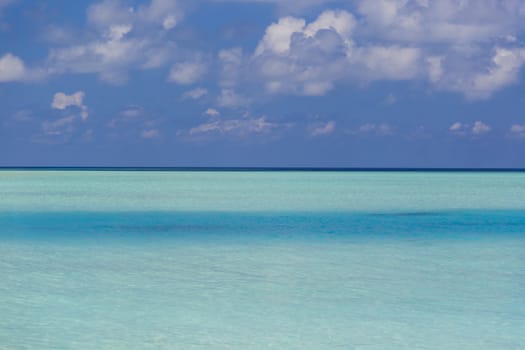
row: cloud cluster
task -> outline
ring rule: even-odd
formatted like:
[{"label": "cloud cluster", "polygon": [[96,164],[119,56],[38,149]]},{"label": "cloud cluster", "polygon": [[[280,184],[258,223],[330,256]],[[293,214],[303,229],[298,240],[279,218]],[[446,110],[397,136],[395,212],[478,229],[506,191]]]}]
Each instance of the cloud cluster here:
[{"label": "cloud cluster", "polygon": [[[168,81],[183,85],[195,84],[206,77],[214,77],[219,93],[215,97],[219,106],[233,108],[249,104],[255,97],[244,92],[245,85],[263,87],[265,93],[315,96],[326,95],[339,84],[359,84],[377,81],[424,81],[433,89],[459,93],[470,99],[484,99],[519,80],[519,74],[525,62],[525,46],[520,42],[525,16],[525,4],[517,0],[360,0],[353,2],[338,2],[323,0],[291,1],[256,0],[275,4],[284,10],[282,16],[268,25],[252,51],[239,47],[223,48],[215,52],[199,53],[192,49],[184,49],[170,39],[169,33],[179,26],[184,17],[184,1],[168,0],[150,0],[138,5],[128,0],[103,0],[88,7],[86,27],[81,36],[50,50],[45,66],[45,74],[81,73],[97,73],[101,79],[112,84],[124,84],[127,80],[129,71],[135,69],[149,69],[172,66],[166,74]],[[27,80],[28,71],[22,60],[9,52],[0,57],[0,82]],[[301,8],[317,9],[322,5],[326,8],[310,21],[300,16]],[[198,100],[208,93],[206,89],[198,88],[185,93],[182,98]],[[337,4],[339,8],[325,9]]]},{"label": "cloud cluster", "polygon": [[518,1],[469,0],[360,0],[353,12],[345,10],[326,10],[310,23],[302,18],[287,16],[268,26],[253,55],[248,59],[269,93],[287,93],[303,95],[325,95],[339,82],[350,81],[399,80],[425,80],[436,89],[458,92],[472,99],[488,98],[495,92],[517,81],[520,70],[525,62],[525,50],[517,40],[525,12],[525,6]]},{"label": "cloud cluster", "polygon": [[488,125],[480,121],[475,121],[472,125],[467,123],[456,122],[452,124],[449,128],[450,132],[456,135],[463,136],[467,135],[480,136],[486,134],[490,132],[492,128]]},{"label": "cloud cluster", "polygon": [[121,84],[127,81],[127,74],[130,69],[149,69],[161,67],[167,63],[173,55],[174,44],[165,38],[165,33],[173,29],[184,15],[177,1],[167,0],[151,0],[147,4],[135,7],[131,6],[123,0],[105,0],[90,6],[87,11],[88,32],[93,34],[86,39],[74,44],[51,49],[47,63],[51,74],[72,73],[97,73],[102,80],[114,84]]}]

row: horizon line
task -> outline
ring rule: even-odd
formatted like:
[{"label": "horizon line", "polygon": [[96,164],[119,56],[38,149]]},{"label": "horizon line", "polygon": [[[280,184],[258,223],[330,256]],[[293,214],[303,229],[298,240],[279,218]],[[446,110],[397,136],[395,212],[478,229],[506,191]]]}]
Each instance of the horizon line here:
[{"label": "horizon line", "polygon": [[34,170],[49,171],[58,170],[87,171],[186,171],[224,171],[251,172],[292,171],[332,172],[417,172],[518,172],[525,172],[525,168],[471,167],[375,167],[240,167],[216,166],[212,167],[198,166],[0,166],[0,171],[7,170]]}]

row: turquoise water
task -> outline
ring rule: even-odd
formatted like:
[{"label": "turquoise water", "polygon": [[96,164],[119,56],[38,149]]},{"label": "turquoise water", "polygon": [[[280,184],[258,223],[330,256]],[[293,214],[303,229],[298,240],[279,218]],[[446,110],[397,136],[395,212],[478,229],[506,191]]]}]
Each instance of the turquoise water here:
[{"label": "turquoise water", "polygon": [[389,349],[523,349],[525,329],[525,173],[293,172],[151,172],[1,171],[0,176],[0,349]]}]

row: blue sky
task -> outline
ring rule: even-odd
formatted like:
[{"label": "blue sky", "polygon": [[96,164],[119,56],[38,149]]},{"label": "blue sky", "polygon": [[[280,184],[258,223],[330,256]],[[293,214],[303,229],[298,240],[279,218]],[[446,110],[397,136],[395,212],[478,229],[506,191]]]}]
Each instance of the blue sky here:
[{"label": "blue sky", "polygon": [[525,99],[523,87],[525,0],[366,0],[344,1],[239,0],[63,1],[0,0],[0,166],[269,166],[348,167],[525,167]]}]

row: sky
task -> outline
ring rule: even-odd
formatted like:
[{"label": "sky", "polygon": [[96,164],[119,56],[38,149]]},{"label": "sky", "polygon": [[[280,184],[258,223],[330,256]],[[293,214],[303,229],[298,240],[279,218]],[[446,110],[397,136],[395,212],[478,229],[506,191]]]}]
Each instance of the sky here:
[{"label": "sky", "polygon": [[312,0],[152,0],[52,1],[0,0],[0,166],[160,166],[218,167],[504,167],[525,168],[525,0],[364,0],[342,1]]}]

